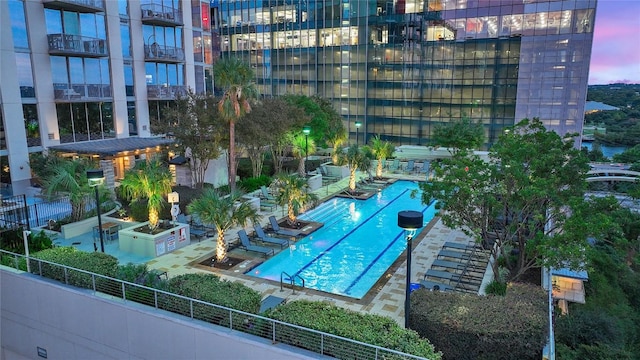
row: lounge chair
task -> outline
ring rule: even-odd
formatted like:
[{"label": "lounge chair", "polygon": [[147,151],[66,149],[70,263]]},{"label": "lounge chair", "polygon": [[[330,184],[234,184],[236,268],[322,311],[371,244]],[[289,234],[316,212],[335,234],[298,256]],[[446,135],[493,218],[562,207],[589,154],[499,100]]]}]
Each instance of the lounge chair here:
[{"label": "lounge chair", "polygon": [[439,259],[443,257],[446,258],[450,258],[462,260],[468,260],[471,258],[471,254],[464,252],[452,250],[442,250],[438,253],[437,258]]},{"label": "lounge chair", "polygon": [[388,167],[388,171],[390,172],[394,172],[394,173],[398,171],[400,166],[400,161],[399,159],[395,159],[393,160],[392,160]]},{"label": "lounge chair", "polygon": [[408,162],[404,170],[404,172],[408,173],[416,171],[415,170],[415,160],[408,160]]},{"label": "lounge chair", "polygon": [[259,224],[254,224],[254,229],[256,233],[258,240],[262,242],[280,245],[281,249],[285,247],[285,246],[289,247],[289,241],[285,239],[270,237],[265,234],[263,229],[262,228]]},{"label": "lounge chair", "polygon": [[261,192],[260,194],[260,198],[265,200],[270,201],[275,203],[275,197],[270,194],[266,186],[262,185],[260,188]]},{"label": "lounge chair", "polygon": [[324,184],[336,182],[340,180],[342,178],[335,176],[333,176],[328,174],[328,170],[325,165],[322,165],[318,168],[322,177],[322,180]]},{"label": "lounge chair", "polygon": [[250,240],[245,230],[238,231],[238,236],[241,242],[241,247],[246,251],[252,251],[262,253],[265,257],[265,258],[269,255],[274,255],[274,250],[270,248],[251,244]]},{"label": "lounge chair", "polygon": [[300,232],[295,230],[282,229],[279,225],[277,220],[274,216],[270,216],[269,219],[272,231],[277,234],[280,235],[296,237],[300,235]]},{"label": "lounge chair", "polygon": [[449,291],[453,291],[454,289],[455,288],[449,285],[430,281],[425,280],[421,280],[420,284],[427,289],[433,291],[438,291],[442,292]]},{"label": "lounge chair", "polygon": [[427,278],[434,278],[444,280],[452,281],[456,281],[460,280],[460,275],[458,274],[452,273],[450,272],[430,269],[426,271],[424,276],[424,280],[427,280]]}]

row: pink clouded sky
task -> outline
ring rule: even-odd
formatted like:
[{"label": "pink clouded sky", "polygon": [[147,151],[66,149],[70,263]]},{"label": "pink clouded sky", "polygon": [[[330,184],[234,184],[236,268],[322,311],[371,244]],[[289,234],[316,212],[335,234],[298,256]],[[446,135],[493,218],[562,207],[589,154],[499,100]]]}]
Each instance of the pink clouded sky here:
[{"label": "pink clouded sky", "polygon": [[640,0],[598,0],[596,15],[592,53],[589,78],[589,84],[632,83],[640,83]]}]

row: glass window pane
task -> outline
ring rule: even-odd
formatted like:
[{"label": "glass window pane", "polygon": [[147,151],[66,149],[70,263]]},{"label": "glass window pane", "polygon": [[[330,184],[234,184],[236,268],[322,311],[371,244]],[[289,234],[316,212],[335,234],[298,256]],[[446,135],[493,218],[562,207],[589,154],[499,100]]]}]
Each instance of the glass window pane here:
[{"label": "glass window pane", "polygon": [[61,144],[62,143],[74,142],[73,124],[71,120],[71,115],[70,111],[71,105],[70,103],[61,103],[56,105],[58,123],[60,139]]},{"label": "glass window pane", "polygon": [[69,59],[70,79],[72,84],[85,84],[85,78],[83,69],[83,65],[82,58],[77,58],[71,57]]},{"label": "glass window pane", "polygon": [[208,31],[211,29],[210,18],[209,20],[210,14],[210,7],[208,2],[206,3],[202,3],[201,6],[202,26],[203,29]]},{"label": "glass window pane", "polygon": [[120,15],[128,15],[128,0],[118,0],[118,4],[119,12]]},{"label": "glass window pane", "polygon": [[126,24],[121,24],[120,28],[121,32],[121,36],[122,50],[123,56],[128,57],[132,56],[131,55],[131,46],[130,35],[129,26]]},{"label": "glass window pane", "polygon": [[115,137],[115,134],[113,116],[112,103],[108,102],[103,102],[105,103],[101,103],[101,115],[102,119],[103,133],[105,138],[111,138]]},{"label": "glass window pane", "polygon": [[192,24],[194,28],[199,28],[201,27],[200,6],[200,0],[192,0],[191,2],[192,18]]},{"label": "glass window pane", "polygon": [[9,8],[9,12],[11,20],[12,33],[13,37],[14,47],[19,48],[27,48],[29,47],[26,28],[26,23],[23,4],[21,1],[11,0],[8,4]]},{"label": "glass window pane", "polygon": [[69,12],[65,11],[63,14],[64,23],[63,26],[65,34],[72,35],[81,35],[79,22],[77,13]]},{"label": "glass window pane", "polygon": [[96,25],[95,20],[95,14],[80,14],[80,18],[81,32],[83,36],[95,38],[97,37]]},{"label": "glass window pane", "polygon": [[169,85],[178,85],[177,69],[177,65],[175,64],[169,64],[168,67],[168,81]]},{"label": "glass window pane", "polygon": [[37,105],[33,104],[23,104],[23,110],[25,125],[28,146],[40,146],[41,142],[39,122],[37,111]]},{"label": "glass window pane", "polygon": [[21,97],[35,97],[34,84],[31,63],[30,54],[26,53],[16,53],[17,75],[21,93]]},{"label": "glass window pane", "polygon": [[158,83],[157,81],[156,70],[156,63],[147,62],[146,64],[145,62],[146,79],[146,83],[149,84],[154,85]]},{"label": "glass window pane", "polygon": [[50,57],[52,72],[52,79],[54,84],[68,84],[69,82],[67,69],[66,58],[55,56]]},{"label": "glass window pane", "polygon": [[124,68],[125,84],[126,92],[126,96],[134,96],[134,88],[133,71],[133,67],[130,65],[125,65]]},{"label": "glass window pane", "polygon": [[49,9],[45,9],[45,19],[47,34],[58,34],[62,33],[62,24],[61,15],[60,11]]},{"label": "glass window pane", "polygon": [[72,111],[75,142],[89,140],[88,133],[87,115],[85,107],[85,103],[72,103]]}]

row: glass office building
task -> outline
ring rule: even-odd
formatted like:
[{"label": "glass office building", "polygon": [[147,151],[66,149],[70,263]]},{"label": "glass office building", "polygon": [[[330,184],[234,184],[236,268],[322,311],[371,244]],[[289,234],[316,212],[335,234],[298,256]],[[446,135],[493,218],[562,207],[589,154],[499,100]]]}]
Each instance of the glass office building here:
[{"label": "glass office building", "polygon": [[[28,154],[54,146],[104,139],[152,136],[151,124],[162,119],[165,106],[190,89],[198,93],[214,93],[213,64],[219,56],[238,56],[253,64],[261,91],[266,97],[290,93],[321,96],[330,99],[343,118],[354,143],[357,121],[361,123],[361,143],[377,133],[396,144],[429,144],[435,125],[468,116],[485,124],[487,147],[505,127],[525,117],[539,117],[551,129],[561,134],[581,131],[591,49],[596,0],[153,0],[0,0],[0,183],[13,183],[14,189],[28,187],[31,177]],[[132,162],[114,161],[115,177],[119,177]]]},{"label": "glass office building", "polygon": [[249,61],[256,70],[261,91],[269,97],[290,93],[322,96],[330,99],[344,119],[353,140],[356,133],[355,122],[363,123],[365,138],[377,134],[396,144],[429,144],[435,125],[466,117],[484,123],[489,146],[503,129],[524,118],[539,117],[548,128],[562,134],[581,131],[591,48],[596,0],[588,0],[333,0],[222,0],[212,2],[212,20],[215,32],[214,50],[224,56],[237,56]]}]

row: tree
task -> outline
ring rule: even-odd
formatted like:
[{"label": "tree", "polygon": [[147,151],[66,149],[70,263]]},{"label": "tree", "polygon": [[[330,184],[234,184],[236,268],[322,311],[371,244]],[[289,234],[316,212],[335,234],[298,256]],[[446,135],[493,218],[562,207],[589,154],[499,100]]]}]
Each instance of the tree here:
[{"label": "tree", "polygon": [[[300,177],[306,177],[305,162],[306,158],[310,153],[314,153],[316,150],[316,146],[315,141],[311,138],[306,138],[304,134],[300,133],[291,133],[289,137],[291,142],[293,155],[299,159],[298,173]],[[307,147],[309,153],[307,153]]]},{"label": "tree", "polygon": [[126,171],[123,178],[120,183],[120,186],[124,196],[133,202],[137,202],[146,199],[149,215],[149,227],[152,231],[157,228],[159,219],[159,212],[166,203],[166,196],[171,191],[172,175],[167,166],[158,156],[148,160],[139,162],[132,168]]},{"label": "tree", "polygon": [[282,206],[287,205],[287,218],[288,224],[294,226],[297,222],[297,214],[308,205],[316,202],[318,198],[316,194],[311,192],[306,178],[298,176],[297,174],[279,174],[272,185],[276,195],[276,202]]},{"label": "tree", "polygon": [[421,184],[423,203],[429,203],[433,199],[438,201],[443,221],[448,227],[457,228],[489,245],[492,238],[496,241],[494,249],[508,261],[512,248],[517,255],[515,263],[507,263],[515,280],[532,267],[543,266],[568,267],[572,269],[583,269],[586,265],[587,236],[598,236],[602,230],[597,225],[604,222],[598,215],[590,213],[584,199],[585,179],[589,167],[588,160],[573,148],[575,134],[569,135],[563,139],[554,132],[547,131],[538,119],[531,120],[525,119],[500,136],[497,143],[489,150],[490,161],[484,161],[478,156],[464,150],[456,152],[451,157],[433,165],[436,181]]},{"label": "tree", "polygon": [[371,160],[373,156],[370,149],[366,146],[360,147],[354,144],[349,147],[346,152],[340,153],[338,157],[338,165],[348,165],[350,173],[349,182],[349,191],[355,192],[356,186],[356,171],[359,169],[366,172],[370,170],[371,164]]},{"label": "tree", "polygon": [[371,151],[377,160],[376,177],[382,177],[383,166],[386,159],[392,155],[395,149],[393,145],[390,142],[381,140],[379,133],[371,139]]},{"label": "tree", "polygon": [[[68,195],[71,206],[71,218],[72,222],[78,221],[85,218],[86,208],[87,202],[94,190],[89,186],[86,171],[95,167],[91,162],[85,159],[76,159],[72,160],[58,159],[55,162],[55,168],[45,166],[48,170],[43,169],[44,178],[43,183],[45,193],[50,197],[55,194],[62,193]],[[103,188],[98,190],[104,191]]]},{"label": "tree", "polygon": [[250,102],[258,98],[258,90],[253,80],[255,75],[250,65],[237,58],[224,58],[217,61],[214,66],[214,75],[217,85],[225,89],[221,99],[219,100],[218,109],[223,118],[227,120],[229,124],[229,185],[232,192],[236,190],[236,169],[237,165],[235,143],[235,123],[247,113],[251,112],[251,106]]},{"label": "tree", "polygon": [[204,183],[204,179],[210,160],[218,158],[221,154],[223,139],[226,137],[216,109],[216,102],[215,97],[196,94],[190,90],[186,96],[177,100],[175,106],[167,111],[166,116],[168,124],[164,129],[160,129],[156,132],[170,134],[174,137],[179,151],[186,157],[190,158],[189,164],[196,188],[201,188]]},{"label": "tree", "polygon": [[237,135],[239,142],[243,143],[252,164],[253,177],[261,176],[265,152],[270,149],[272,153],[276,174],[282,170],[282,158],[287,148],[287,136],[290,131],[301,128],[308,121],[308,117],[301,108],[292,105],[280,98],[267,98],[254,106],[251,112],[243,116],[243,124],[237,130]]},{"label": "tree", "polygon": [[434,128],[433,141],[436,145],[452,149],[462,150],[471,149],[477,149],[483,144],[485,137],[484,130],[482,124],[474,122],[469,118],[464,115],[461,119],[438,125]]},{"label": "tree", "polygon": [[285,95],[285,100],[303,109],[310,119],[309,124],[312,130],[310,137],[314,140],[317,145],[324,147],[330,144],[335,148],[338,147],[346,141],[347,135],[342,118],[334,108],[331,102],[327,99],[317,96],[310,97],[303,95]]},{"label": "tree", "polygon": [[214,225],[217,231],[216,261],[224,263],[227,259],[227,244],[224,237],[226,231],[233,227],[238,226],[246,227],[248,220],[254,223],[258,222],[260,217],[256,209],[248,202],[241,202],[242,193],[234,191],[227,195],[222,195],[217,191],[213,189],[206,189],[202,196],[192,201],[187,207],[188,212],[193,215],[198,217],[203,223]]}]

